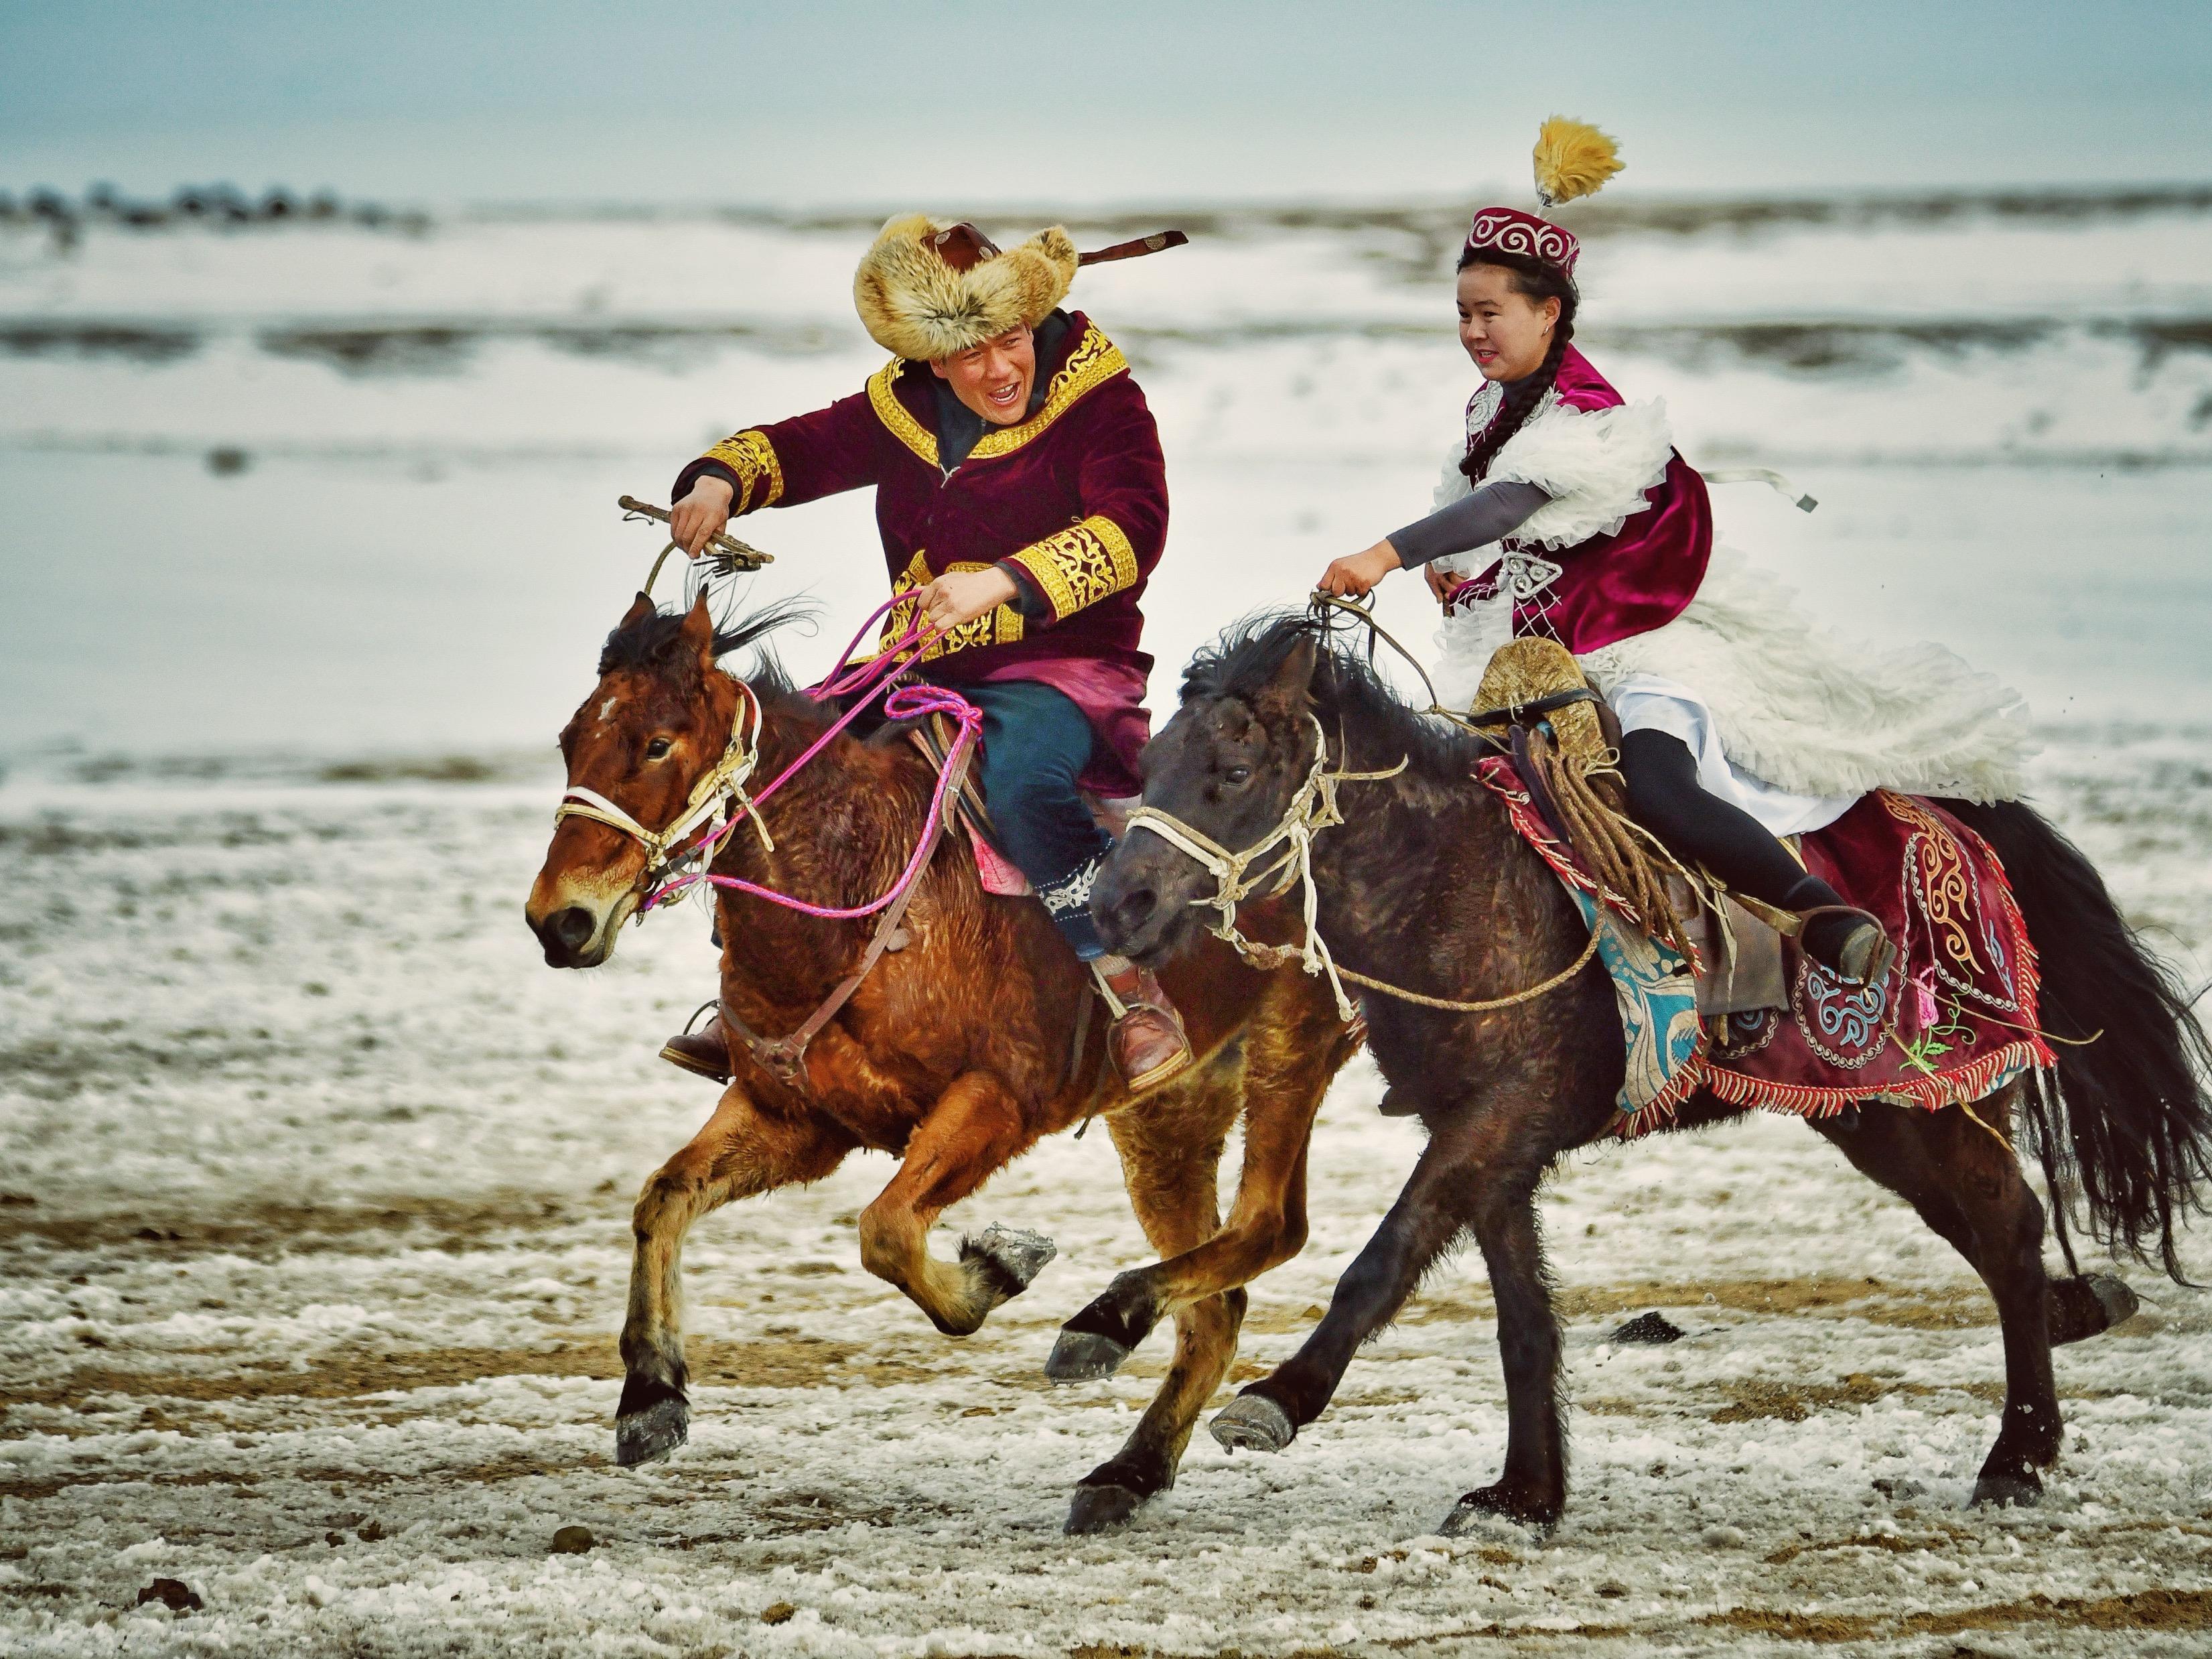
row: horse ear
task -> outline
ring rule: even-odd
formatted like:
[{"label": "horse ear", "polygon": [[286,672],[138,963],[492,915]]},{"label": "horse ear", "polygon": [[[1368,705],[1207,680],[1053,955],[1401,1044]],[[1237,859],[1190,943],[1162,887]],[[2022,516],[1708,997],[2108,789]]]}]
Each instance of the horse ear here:
[{"label": "horse ear", "polygon": [[686,617],[680,633],[682,640],[703,659],[711,660],[714,654],[715,624],[709,606],[707,594],[702,591]]},{"label": "horse ear", "polygon": [[656,608],[649,595],[641,591],[637,593],[632,605],[618,625],[620,629],[629,629],[654,613]]},{"label": "horse ear", "polygon": [[1310,685],[1316,665],[1318,648],[1313,634],[1303,634],[1286,655],[1283,663],[1255,701],[1262,716],[1289,717],[1306,710],[1310,701]]}]

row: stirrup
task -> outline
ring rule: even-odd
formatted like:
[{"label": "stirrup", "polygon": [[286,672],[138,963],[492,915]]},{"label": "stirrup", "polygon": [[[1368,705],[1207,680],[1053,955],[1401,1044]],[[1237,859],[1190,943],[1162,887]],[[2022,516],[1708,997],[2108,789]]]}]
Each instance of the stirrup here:
[{"label": "stirrup", "polygon": [[[1113,1017],[1106,1037],[1109,1062],[1132,1095],[1144,1093],[1176,1077],[1193,1064],[1194,1057],[1182,1016],[1148,971],[1139,969],[1139,1000],[1126,999],[1113,988],[1104,971],[1094,962],[1090,964],[1093,981]],[[1127,1069],[1131,1057],[1122,1052],[1121,1041],[1130,1031],[1130,1021],[1146,1014],[1164,1023],[1173,1037],[1174,1049],[1134,1076]],[[1148,981],[1158,999],[1141,997]]]},{"label": "stirrup", "polygon": [[726,1042],[723,1045],[720,1066],[688,1051],[685,1042],[693,1037],[702,1015],[709,1015],[720,1010],[719,999],[702,1004],[687,1021],[681,1032],[663,1045],[659,1056],[684,1072],[724,1085],[731,1080]]},{"label": "stirrup", "polygon": [[[1829,905],[1796,913],[1801,949],[1809,924],[1817,918],[1831,915],[1848,916],[1863,924],[1846,935],[1836,967],[1820,966],[1848,986],[1863,987],[1877,982],[1887,975],[1897,958],[1897,949],[1878,919],[1864,909],[1849,905]],[[1860,943],[1870,931],[1873,939],[1861,955]]]}]

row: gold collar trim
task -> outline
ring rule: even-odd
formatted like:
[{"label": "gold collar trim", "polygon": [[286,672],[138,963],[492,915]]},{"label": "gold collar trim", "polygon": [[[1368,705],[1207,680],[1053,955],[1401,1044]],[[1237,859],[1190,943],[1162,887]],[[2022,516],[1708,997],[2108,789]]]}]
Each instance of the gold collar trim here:
[{"label": "gold collar trim", "polygon": [[[1033,441],[1090,392],[1129,368],[1126,357],[1096,325],[1086,323],[1085,331],[1050,381],[1043,406],[1033,416],[1014,426],[995,428],[980,440],[969,453],[968,460],[988,459],[1012,453]],[[906,364],[896,357],[867,381],[871,405],[887,429],[927,465],[939,465],[937,439],[897,398],[893,386]]]}]

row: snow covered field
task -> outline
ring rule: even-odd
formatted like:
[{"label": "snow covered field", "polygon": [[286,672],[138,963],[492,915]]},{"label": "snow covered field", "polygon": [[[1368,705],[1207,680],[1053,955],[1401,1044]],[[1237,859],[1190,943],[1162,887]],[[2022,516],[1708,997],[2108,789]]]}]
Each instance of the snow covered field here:
[{"label": "snow covered field", "polygon": [[[2057,1358],[2068,1449],[2041,1509],[1996,1514],[1961,1507],[1993,1433],[2002,1362],[1989,1300],[1948,1248],[1797,1125],[1771,1119],[1583,1155],[1545,1205],[1568,1332],[1576,1490],[1556,1537],[1431,1535],[1458,1493],[1494,1476],[1504,1433],[1493,1320],[1478,1262],[1457,1262],[1352,1371],[1335,1407],[1279,1458],[1230,1457],[1200,1434],[1174,1488],[1121,1534],[1072,1542],[1059,1533],[1071,1485],[1115,1448],[1159,1375],[1159,1336],[1112,1383],[1054,1391],[1040,1373],[1055,1327],[1145,1251],[1105,1136],[1047,1144],[945,1224],[1036,1227],[1062,1255],[975,1337],[952,1342],[859,1267],[851,1219],[891,1171],[884,1158],[702,1222],[685,1257],[696,1409],[690,1445],[654,1468],[611,1464],[629,1200],[713,1100],[652,1052],[711,987],[703,921],[687,910],[630,933],[613,966],[585,976],[544,969],[519,913],[550,827],[551,739],[656,543],[612,521],[617,493],[654,495],[702,438],[851,389],[873,364],[842,300],[861,227],[748,216],[478,217],[397,232],[89,234],[73,252],[0,228],[0,1653],[1059,1655],[1534,1652],[2201,1653],[2212,1644],[2212,1301],[2130,1267],[2145,1312]],[[1785,465],[1824,505],[1808,519],[1757,489],[1722,494],[1723,524],[1844,623],[1942,637],[2027,687],[2051,737],[2039,791],[2196,984],[2212,970],[2212,205],[2195,199],[1937,210],[1613,215],[1590,240],[1587,339],[1631,396],[1665,395],[1694,460]],[[1197,641],[1420,511],[1470,377],[1450,340],[1443,277],[1453,211],[1221,215],[1185,252],[1086,274],[1078,296],[1130,348],[1163,422],[1176,487],[1176,538],[1149,605],[1162,688]],[[1412,1163],[1418,1128],[1375,1115],[1376,1079],[1355,1068],[1316,1132],[1311,1243],[1255,1290],[1234,1387],[1290,1352]],[[779,557],[761,596],[812,587],[826,604],[814,662],[876,597],[865,502],[846,500],[749,526]],[[1607,1340],[1649,1309],[1688,1332],[1664,1348]],[[1421,596],[1400,580],[1387,614],[1424,640]],[[180,1616],[137,1595],[176,1578],[204,1604]]]},{"label": "snow covered field", "polygon": [[[1504,1433],[1493,1324],[1478,1263],[1459,1262],[1354,1370],[1335,1407],[1280,1458],[1229,1457],[1200,1434],[1176,1486],[1120,1534],[1071,1542],[1058,1532],[1070,1485],[1115,1447],[1158,1375],[1158,1338],[1110,1385],[1051,1390],[1039,1371],[1056,1324],[1145,1253],[1103,1136],[1048,1142],[945,1224],[1000,1220],[1052,1233],[1062,1256],[974,1339],[951,1342],[858,1265],[851,1220],[891,1167],[864,1156],[819,1186],[720,1212],[697,1228],[686,1261],[698,1410],[690,1445],[663,1466],[623,1473],[610,1462],[629,1197],[712,1101],[651,1050],[708,986],[711,955],[690,910],[634,932],[610,969],[585,976],[545,969],[518,915],[556,786],[85,781],[54,775],[0,793],[0,876],[13,896],[0,974],[0,1651],[20,1652],[994,1654],[1488,1650],[1497,1632],[1551,1633],[1541,1650],[1606,1653],[1836,1645],[1871,1652],[2202,1652],[2212,1614],[2212,1302],[2134,1271],[2146,1312],[2057,1358],[2069,1449],[2041,1510],[1996,1514],[1961,1508],[1991,1436],[2002,1362],[1987,1297],[1946,1247],[1796,1124],[1776,1120],[1584,1155],[1563,1173],[1545,1207],[1565,1308],[1577,1465],[1573,1504],[1555,1540],[1428,1535],[1460,1492],[1492,1476]],[[2114,872],[2131,909],[2186,948],[2212,939],[2212,738],[2133,733],[2065,746],[2045,765],[2045,795]],[[1355,1071],[1333,1096],[1316,1143],[1313,1243],[1257,1289],[1237,1380],[1286,1353],[1400,1182],[1417,1132],[1373,1115],[1373,1076]],[[1653,1308],[1689,1333],[1670,1347],[1613,1346],[1609,1333]],[[182,1580],[205,1604],[183,1617],[133,1599],[157,1577]],[[587,1554],[548,1553],[571,1524],[597,1540]]]}]

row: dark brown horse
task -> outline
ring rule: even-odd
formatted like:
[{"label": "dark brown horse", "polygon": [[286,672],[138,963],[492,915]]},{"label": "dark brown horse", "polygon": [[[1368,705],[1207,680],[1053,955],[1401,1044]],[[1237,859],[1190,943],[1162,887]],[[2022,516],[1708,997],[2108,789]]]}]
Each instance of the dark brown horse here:
[{"label": "dark brown horse", "polygon": [[[664,1455],[685,1438],[689,1420],[678,1297],[680,1243],[691,1223],[727,1201],[825,1177],[857,1148],[898,1155],[896,1175],[858,1218],[862,1264],[908,1296],[948,1335],[971,1334],[1050,1259],[1051,1242],[994,1227],[963,1241],[957,1262],[933,1256],[927,1238],[933,1220],[1042,1137],[1103,1115],[1120,1153],[1133,1209],[1164,1263],[1115,1282],[1141,1285],[1146,1323],[1172,1315],[1177,1346],[1163,1386],[1123,1449],[1079,1485],[1068,1525],[1079,1531],[1116,1522],[1171,1482],[1197,1415],[1232,1363],[1249,1281],[1304,1246],[1305,1146],[1322,1092],[1354,1045],[1322,988],[1294,970],[1260,976],[1218,950],[1195,953],[1166,979],[1199,1060],[1182,1078],[1133,1100],[1103,1061],[1103,1018],[1073,1045],[1090,981],[1036,902],[987,896],[964,847],[948,836],[926,871],[902,923],[908,941],[883,957],[805,1054],[802,1075],[787,1081],[732,1042],[733,1079],[702,1129],[646,1182],[635,1212],[635,1254],[621,1349],[627,1373],[617,1419],[617,1459],[627,1465]],[[696,782],[724,757],[744,690],[716,662],[765,631],[774,619],[719,634],[702,598],[688,615],[659,615],[642,595],[606,642],[595,688],[561,736],[570,787],[592,790],[654,832],[679,817]],[[830,908],[860,906],[893,884],[922,834],[935,774],[915,749],[890,728],[866,740],[843,734],[763,806],[775,850],[747,830],[730,838],[714,868]],[[823,921],[726,890],[718,893],[722,998],[751,1030],[772,1038],[793,1031],[855,967],[873,932],[872,921]],[[647,855],[640,842],[601,821],[572,817],[559,823],[526,908],[551,965],[586,968],[605,961],[640,901]],[[767,669],[748,682],[763,714],[757,742],[760,775],[774,775],[824,731],[832,714]],[[1247,1141],[1237,1198],[1225,1228],[1215,1197],[1217,1164],[1241,1111]],[[1066,1378],[1099,1374],[1079,1335],[1055,1367]]]},{"label": "dark brown horse", "polygon": [[[2057,1036],[2099,1040],[2061,1048],[2057,1078],[2017,1081],[1978,1107],[2002,1141],[1956,1106],[1935,1112],[1875,1103],[1812,1125],[1863,1173],[1905,1198],[1983,1277],[2000,1315],[2008,1377],[2001,1426],[1975,1488],[1977,1502],[2033,1502],[2062,1443],[2050,1349],[2105,1330],[2136,1304],[2118,1278],[2080,1276],[2060,1213],[2068,1278],[2048,1279],[2041,1254],[2045,1215],[2008,1144],[2017,1121],[2030,1127],[2054,1194],[2078,1182],[2094,1231],[2106,1243],[2158,1258],[2179,1279],[2172,1229],[2201,1200],[2208,1176],[2207,1042],[2177,990],[2129,933],[2091,866],[2027,806],[1942,803],[1992,845],[2004,863],[2042,962],[2042,1022]],[[1575,960],[1589,933],[1560,884],[1515,832],[1498,799],[1472,780],[1477,743],[1410,710],[1358,659],[1328,646],[1308,617],[1286,617],[1240,629],[1188,671],[1181,709],[1145,753],[1146,801],[1231,850],[1260,842],[1281,819],[1324,739],[1341,769],[1408,767],[1390,781],[1345,785],[1344,822],[1313,843],[1322,933],[1342,963],[1433,996],[1484,1000],[1540,983]],[[1477,1016],[1431,1011],[1376,994],[1364,998],[1372,1049],[1399,1102],[1421,1115],[1431,1138],[1400,1198],[1340,1281],[1326,1316],[1297,1353],[1224,1409],[1213,1430],[1231,1447],[1279,1450],[1325,1409],[1358,1346],[1389,1324],[1440,1252],[1472,1233],[1493,1285],[1510,1416],[1502,1477],[1459,1499],[1446,1531],[1491,1513],[1548,1528],[1561,1513],[1567,1486],[1559,1398],[1560,1335],[1550,1297],[1534,1200],[1540,1182],[1564,1153],[1610,1131],[1625,1063],[1620,1023],[1602,967],[1595,963],[1546,997]],[[1101,873],[1092,906],[1110,945],[1146,961],[1169,961],[1196,936],[1191,902],[1210,896],[1214,879],[1188,855],[1155,836],[1131,833]],[[1741,1110],[1703,1095],[1687,1103],[1678,1127],[1706,1125]]]}]

